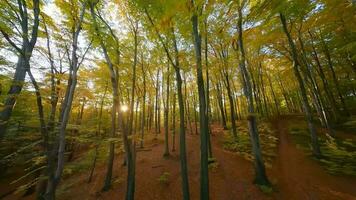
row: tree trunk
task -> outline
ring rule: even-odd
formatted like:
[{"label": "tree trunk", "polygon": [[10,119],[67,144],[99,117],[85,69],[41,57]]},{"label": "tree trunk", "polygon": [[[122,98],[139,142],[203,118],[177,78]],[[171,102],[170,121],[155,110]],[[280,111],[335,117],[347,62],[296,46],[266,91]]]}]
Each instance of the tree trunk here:
[{"label": "tree trunk", "polygon": [[136,21],[134,27],[132,27],[132,30],[134,34],[134,59],[132,69],[133,67],[132,83],[130,108],[129,112],[130,114],[128,124],[128,133],[127,135],[131,138],[128,142],[127,161],[128,165],[127,166],[128,172],[127,177],[127,181],[126,200],[134,200],[135,184],[135,162],[136,158],[135,153],[135,141],[133,136],[132,138],[132,129],[133,125],[134,109],[135,96],[136,78],[136,67],[137,63],[138,33],[138,21]]},{"label": "tree trunk", "polygon": [[145,120],[146,100],[146,76],[143,63],[143,58],[142,56],[142,61],[141,68],[143,76],[143,91],[142,108],[141,125],[141,135],[140,148],[143,148],[144,137],[145,125]]},{"label": "tree trunk", "polygon": [[[54,145],[53,150],[51,157],[57,156],[57,168],[54,165],[55,160],[49,161],[53,163],[51,167],[49,163],[49,170],[56,170],[49,172],[49,177],[47,185],[47,189],[45,199],[50,200],[55,199],[55,192],[60,180],[63,170],[64,166],[65,154],[65,148],[66,142],[65,137],[66,133],[66,129],[69,118],[71,108],[75,90],[77,82],[77,73],[79,65],[77,54],[79,33],[80,33],[85,11],[86,2],[82,2],[82,7],[80,12],[80,16],[77,22],[73,31],[73,36],[71,58],[70,66],[71,69],[69,77],[65,96],[62,104],[60,116],[58,125],[57,130],[59,132],[58,137],[58,144]],[[50,159],[56,159],[52,158]]]},{"label": "tree trunk", "polygon": [[176,151],[175,150],[175,140],[176,136],[175,138],[176,132],[176,115],[175,117],[176,113],[176,93],[174,93],[173,96],[173,101],[172,116],[172,152]]},{"label": "tree trunk", "polygon": [[186,110],[187,122],[186,121],[187,126],[189,126],[190,135],[191,134],[193,134],[193,130],[191,122],[190,107],[188,101],[187,87],[187,83],[185,73],[184,75],[184,80],[183,78],[184,86],[184,94],[185,102],[184,100]]},{"label": "tree trunk", "polygon": [[341,93],[339,82],[336,76],[333,63],[331,59],[331,55],[330,54],[329,49],[323,38],[321,36],[321,41],[323,45],[324,53],[327,59],[328,66],[332,74],[333,81],[336,88],[337,93],[341,102],[344,113],[347,116],[351,115],[350,114],[346,104],[344,98]]},{"label": "tree trunk", "polygon": [[272,95],[276,110],[277,114],[277,116],[280,116],[279,101],[278,101],[274,91],[272,83],[271,78],[268,74],[267,76],[268,80]]},{"label": "tree trunk", "polygon": [[225,131],[226,129],[227,131],[226,119],[224,109],[224,105],[222,99],[222,92],[220,88],[220,83],[217,83],[216,85],[217,99],[221,115],[222,121],[222,125]]},{"label": "tree trunk", "polygon": [[[102,115],[104,103],[104,99],[105,99],[108,87],[107,83],[105,87],[104,93],[101,100],[100,107],[98,122],[98,129],[96,133],[96,139],[99,140],[99,138],[98,136],[102,135],[101,134],[102,116]],[[88,183],[90,183],[92,179],[92,177],[94,173],[95,168],[98,154],[99,144],[100,143],[96,142],[94,156],[93,163],[91,168],[90,173],[88,180]]]},{"label": "tree trunk", "polygon": [[265,168],[260,147],[258,130],[257,127],[257,122],[255,112],[251,84],[251,80],[249,74],[245,65],[246,60],[245,56],[245,52],[243,42],[242,18],[242,11],[243,5],[238,5],[238,36],[239,36],[238,40],[238,44],[240,52],[240,63],[239,65],[242,76],[244,92],[247,99],[248,108],[248,112],[249,112],[247,117],[251,143],[252,147],[252,151],[254,156],[255,170],[255,183],[261,185],[270,185],[270,184],[265,172]]},{"label": "tree trunk", "polygon": [[170,155],[169,152],[169,140],[168,142],[169,136],[168,138],[169,132],[169,101],[170,89],[169,91],[170,83],[170,71],[169,64],[167,68],[166,83],[166,101],[164,111],[164,120],[165,138],[165,146],[164,157],[168,157]]},{"label": "tree trunk", "polygon": [[300,73],[299,70],[300,65],[298,59],[297,51],[295,45],[287,28],[287,25],[285,17],[281,12],[280,14],[280,18],[283,28],[284,31],[288,39],[289,45],[291,49],[291,56],[293,59],[293,67],[295,75],[297,79],[302,97],[302,102],[304,111],[306,115],[308,125],[312,143],[312,147],[313,155],[320,158],[321,154],[320,149],[316,132],[313,122],[313,117],[311,111],[310,104],[309,106],[306,90]]},{"label": "tree trunk", "polygon": [[198,18],[197,9],[194,4],[194,0],[191,0],[191,4],[193,9],[193,14],[191,18],[192,26],[192,32],[194,44],[196,63],[197,83],[199,98],[200,127],[200,157],[201,161],[200,166],[200,199],[205,200],[209,200],[209,183],[208,162],[208,141],[209,135],[208,128],[208,124],[206,112],[206,107],[205,90],[202,70],[201,47],[201,36],[199,32],[199,23]]},{"label": "tree trunk", "polygon": [[[40,0],[33,0],[32,6],[33,10],[33,26],[30,28],[28,27],[29,23],[29,18],[27,15],[27,5],[19,1],[19,10],[26,10],[26,12],[19,12],[20,17],[18,16],[19,23],[21,24],[22,43],[20,48],[10,39],[9,34],[4,31],[5,30],[0,30],[4,37],[10,44],[13,47],[17,50],[18,56],[18,60],[16,65],[14,77],[9,90],[3,106],[4,107],[0,112],[0,142],[5,135],[7,128],[7,126],[13,110],[16,104],[17,98],[21,91],[24,83],[27,69],[30,69],[30,59],[32,55],[32,52],[36,43],[37,39],[39,23],[40,7]],[[31,38],[27,37],[31,34]],[[28,32],[32,29],[31,33]]]},{"label": "tree trunk", "polygon": [[233,98],[231,90],[229,78],[227,72],[223,72],[224,74],[225,82],[224,82],[226,87],[229,100],[230,106],[230,112],[232,128],[232,133],[235,139],[237,139],[237,134],[236,121],[236,117]]},{"label": "tree trunk", "polygon": [[172,39],[174,50],[174,62],[165,43],[157,28],[155,26],[152,19],[145,8],[145,12],[151,24],[155,29],[155,31],[164,49],[169,60],[173,66],[175,71],[177,87],[178,101],[180,121],[179,129],[180,137],[179,143],[180,141],[180,164],[181,168],[182,186],[183,200],[190,200],[189,190],[188,171],[187,167],[186,146],[185,134],[184,103],[182,89],[182,80],[180,72],[179,58],[179,54],[176,40],[175,35],[174,29],[175,28],[171,27]]}]

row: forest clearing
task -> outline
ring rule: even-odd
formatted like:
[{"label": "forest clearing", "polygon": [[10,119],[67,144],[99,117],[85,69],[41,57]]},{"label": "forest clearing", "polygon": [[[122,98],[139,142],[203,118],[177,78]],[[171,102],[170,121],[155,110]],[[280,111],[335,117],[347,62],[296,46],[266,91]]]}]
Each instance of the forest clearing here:
[{"label": "forest clearing", "polygon": [[102,199],[151,200],[235,200],[239,199],[264,200],[356,200],[356,1],[350,0],[159,0],[1,0],[0,5],[0,200]]}]

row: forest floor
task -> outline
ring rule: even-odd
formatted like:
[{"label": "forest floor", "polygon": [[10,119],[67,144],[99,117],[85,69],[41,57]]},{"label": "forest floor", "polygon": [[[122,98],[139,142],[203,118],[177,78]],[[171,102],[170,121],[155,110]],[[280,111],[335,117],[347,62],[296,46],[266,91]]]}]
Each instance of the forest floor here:
[{"label": "forest floor", "polygon": [[[288,124],[293,123],[293,119],[284,118],[272,122],[272,126],[279,138],[279,143],[276,154],[276,158],[267,170],[268,177],[273,185],[273,192],[264,192],[257,186],[253,184],[254,172],[254,164],[239,155],[223,148],[224,131],[219,125],[213,124],[212,129],[212,136],[213,156],[217,160],[210,168],[209,176],[210,182],[210,200],[226,200],[245,199],[258,200],[262,199],[299,200],[351,200],[356,199],[356,177],[337,176],[331,175],[309,156],[295,145],[289,134]],[[182,199],[181,186],[179,152],[179,136],[176,137],[176,150],[167,158],[163,158],[164,149],[163,132],[155,140],[151,138],[145,140],[144,149],[138,149],[136,161],[136,181],[135,200],[169,200]],[[115,159],[113,188],[107,192],[101,192],[106,169],[105,163],[100,164],[95,170],[94,178],[91,183],[87,184],[88,172],[69,177],[62,181],[62,188],[58,195],[60,200],[75,199],[100,199],[104,200],[115,199],[124,199],[126,184],[126,169],[123,165],[123,154],[118,154]],[[190,194],[192,200],[199,199],[199,191],[200,143],[199,135],[187,133],[186,137]],[[4,199],[18,199],[9,197]]]}]

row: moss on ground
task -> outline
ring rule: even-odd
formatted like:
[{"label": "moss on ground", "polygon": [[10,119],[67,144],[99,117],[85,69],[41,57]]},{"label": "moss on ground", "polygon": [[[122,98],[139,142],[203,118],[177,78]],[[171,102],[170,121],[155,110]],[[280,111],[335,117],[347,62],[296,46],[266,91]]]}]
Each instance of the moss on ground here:
[{"label": "moss on ground", "polygon": [[[242,123],[239,123],[237,128],[239,133],[235,139],[230,131],[225,131],[224,136],[223,144],[223,148],[230,151],[235,152],[242,156],[246,159],[252,161],[253,159],[251,144],[248,130],[246,122]],[[270,124],[265,122],[261,122],[263,123],[259,123],[258,127],[260,139],[261,149],[266,167],[272,167],[272,162],[276,156],[277,145],[278,143],[278,139],[275,135],[274,131],[272,129]]]},{"label": "moss on ground", "polygon": [[[331,174],[352,176],[356,176],[356,141],[349,139],[334,138],[326,134],[322,134],[324,135],[319,136],[319,142],[322,154],[321,158],[316,160]],[[309,153],[311,152],[311,142],[309,134],[307,129],[305,125],[301,123],[296,123],[292,122],[294,123],[289,125],[289,132],[292,136],[293,141],[296,143],[297,147]]]}]

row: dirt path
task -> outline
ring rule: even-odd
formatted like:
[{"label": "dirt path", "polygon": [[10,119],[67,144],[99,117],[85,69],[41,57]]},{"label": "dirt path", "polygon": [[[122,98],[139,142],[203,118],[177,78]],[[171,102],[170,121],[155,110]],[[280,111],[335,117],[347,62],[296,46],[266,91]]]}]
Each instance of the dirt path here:
[{"label": "dirt path", "polygon": [[[329,175],[325,170],[320,167],[318,163],[305,155],[302,150],[297,149],[295,145],[290,139],[288,135],[287,120],[281,120],[274,124],[276,129],[279,134],[280,140],[277,159],[270,170],[268,168],[267,173],[270,179],[275,185],[276,190],[273,194],[269,195],[262,193],[258,187],[252,183],[254,176],[253,164],[234,153],[227,151],[222,148],[222,137],[223,130],[218,126],[214,126],[212,139],[213,151],[213,155],[217,160],[218,166],[215,170],[210,170],[210,192],[211,200],[263,200],[267,199],[288,200],[352,200],[356,199],[356,179]],[[165,159],[162,157],[164,149],[163,140],[163,134],[161,134],[158,141],[149,140],[145,145],[145,151],[137,152],[136,190],[135,195],[135,199],[140,200],[182,200],[179,158],[179,141],[177,137],[177,149],[169,158]],[[107,200],[116,199],[124,199],[125,192],[126,168],[122,166],[122,155],[116,156],[114,172],[116,180],[111,191],[103,193],[100,191],[103,181],[105,169],[105,165],[98,168],[95,178],[91,184],[86,184],[85,182],[87,175],[78,179],[80,181],[65,195],[60,199],[103,199]],[[199,173],[200,161],[199,148],[200,144],[198,135],[187,134],[187,151],[190,194],[192,200],[199,200]],[[169,172],[168,183],[163,183],[157,180],[164,172]]]},{"label": "dirt path", "polygon": [[[135,199],[140,200],[182,200],[179,158],[178,154],[179,150],[179,140],[176,142],[177,150],[171,153],[170,157],[166,159],[163,158],[164,144],[161,138],[157,141],[150,141],[145,146],[146,151],[137,152],[136,181]],[[235,200],[273,199],[261,192],[252,182],[254,174],[252,162],[247,161],[233,153],[223,150],[219,143],[220,139],[218,135],[213,138],[213,153],[218,162],[218,166],[215,170],[210,170],[210,195],[212,200]],[[105,166],[100,166],[97,170],[93,182],[90,184],[85,183],[87,173],[80,177],[76,177],[74,186],[70,187],[71,190],[62,195],[60,199],[103,199],[107,200],[112,199],[124,199],[126,183],[126,168],[121,165],[122,161],[122,155],[115,157],[114,175],[116,180],[111,190],[104,193],[100,192],[103,181]],[[187,134],[186,140],[187,144],[188,171],[189,175],[190,195],[192,200],[199,200],[199,179],[200,157],[199,153],[200,141],[199,135],[193,135]],[[169,172],[168,183],[163,183],[157,180],[164,172]],[[213,130],[217,133],[220,130]],[[69,181],[73,181],[72,177]]]},{"label": "dirt path", "polygon": [[[218,165],[215,169],[210,169],[210,192],[211,200],[263,200],[267,199],[288,200],[351,200],[356,199],[356,178],[330,176],[318,163],[305,155],[302,150],[297,149],[295,145],[288,136],[287,120],[281,120],[274,123],[280,139],[277,158],[271,169],[266,170],[269,178],[275,185],[276,191],[269,195],[262,193],[258,187],[252,183],[254,176],[254,168],[252,163],[234,153],[224,150],[222,146],[223,132],[221,127],[214,125],[212,138],[213,154],[217,161]],[[135,200],[182,200],[179,156],[179,137],[176,142],[177,150],[167,159],[163,158],[164,147],[163,142],[163,134],[160,134],[158,140],[147,139],[144,149],[137,152],[136,183]],[[115,157],[113,188],[107,192],[101,192],[102,185],[106,170],[106,163],[99,165],[95,172],[93,180],[89,185],[87,181],[88,173],[73,176],[61,182],[68,187],[58,195],[60,200],[74,199],[91,200],[98,199],[103,200],[124,199],[126,187],[126,167],[122,166],[123,156],[120,154]],[[199,196],[200,140],[199,135],[187,134],[187,151],[190,194],[192,200],[198,200]],[[170,173],[167,182],[162,182],[157,179],[166,172]],[[17,198],[5,198],[9,199],[19,199]]]},{"label": "dirt path", "polygon": [[273,175],[277,177],[278,181],[277,185],[279,192],[276,193],[276,199],[286,199],[297,200],[302,199],[319,200],[342,200],[340,199],[349,200],[356,199],[356,179],[352,178],[335,176],[328,174],[317,162],[306,156],[302,150],[296,148],[296,145],[291,140],[288,134],[288,127],[287,125],[289,121],[285,120],[280,120],[273,123],[278,132],[280,141],[278,150],[278,154]]}]

